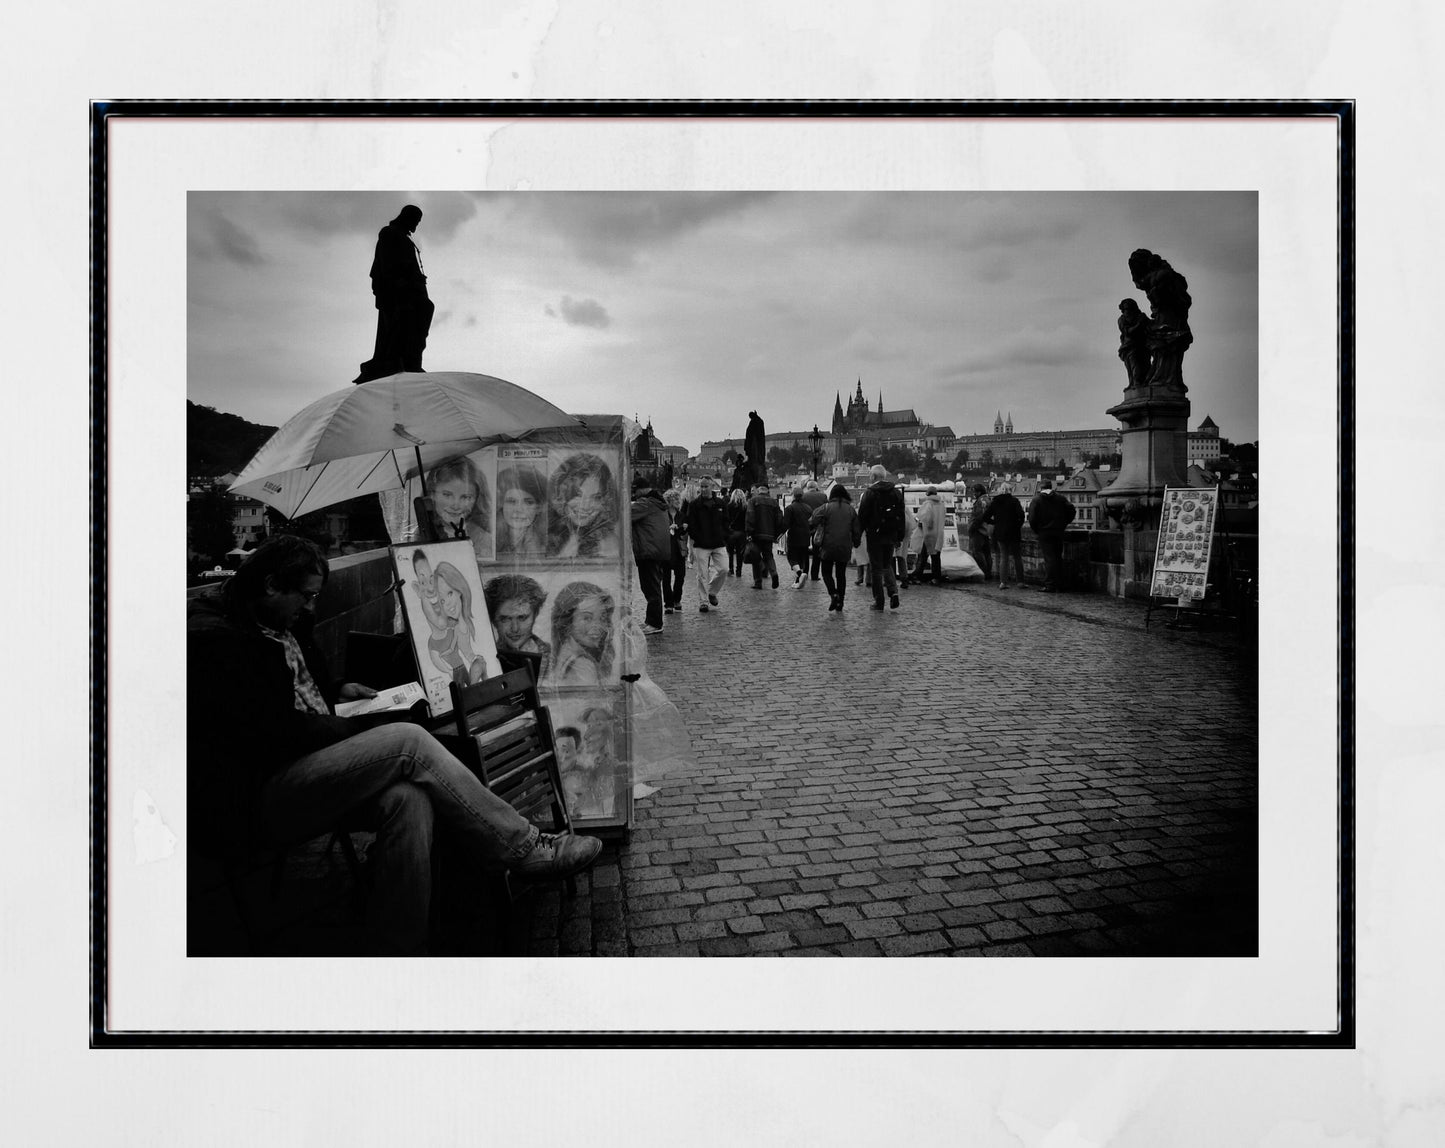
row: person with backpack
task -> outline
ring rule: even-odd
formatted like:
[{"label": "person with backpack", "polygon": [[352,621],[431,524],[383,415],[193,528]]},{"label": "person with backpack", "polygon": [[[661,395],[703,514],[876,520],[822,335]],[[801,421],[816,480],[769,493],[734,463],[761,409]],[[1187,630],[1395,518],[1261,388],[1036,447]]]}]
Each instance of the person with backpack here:
[{"label": "person with backpack", "polygon": [[830,598],[829,611],[843,611],[847,586],[847,566],[853,548],[857,546],[862,536],[862,528],[857,511],[851,506],[851,496],[840,482],[832,488],[827,502],[812,512],[809,522],[812,532],[813,550],[820,558],[821,576]]},{"label": "person with backpack", "polygon": [[863,493],[858,510],[861,525],[867,536],[868,559],[874,600],[873,609],[884,610],[884,592],[886,587],[890,608],[899,609],[898,587],[894,571],[894,551],[906,538],[907,526],[903,494],[888,477],[886,469],[879,463],[869,468],[873,481]]}]

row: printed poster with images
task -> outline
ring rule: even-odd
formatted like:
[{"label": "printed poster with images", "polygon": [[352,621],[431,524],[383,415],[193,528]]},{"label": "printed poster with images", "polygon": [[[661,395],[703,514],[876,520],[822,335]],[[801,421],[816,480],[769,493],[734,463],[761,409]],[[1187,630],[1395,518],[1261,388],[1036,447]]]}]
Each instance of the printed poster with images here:
[{"label": "printed poster with images", "polygon": [[1152,597],[1172,598],[1182,601],[1200,601],[1205,597],[1218,499],[1218,488],[1169,488],[1165,487],[1155,561],[1150,593]]},{"label": "printed poster with images", "polygon": [[451,681],[474,683],[499,673],[499,662],[472,540],[466,538],[444,542],[411,543],[390,548],[395,575],[400,588],[403,611],[421,681],[434,719],[452,711],[449,689]]}]

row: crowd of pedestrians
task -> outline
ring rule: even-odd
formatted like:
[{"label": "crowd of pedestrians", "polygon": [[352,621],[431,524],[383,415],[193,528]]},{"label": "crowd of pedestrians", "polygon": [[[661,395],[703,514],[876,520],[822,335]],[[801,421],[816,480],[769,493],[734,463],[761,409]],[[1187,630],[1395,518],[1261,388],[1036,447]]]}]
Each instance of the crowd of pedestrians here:
[{"label": "crowd of pedestrians", "polygon": [[[716,611],[729,578],[751,573],[753,590],[781,587],[777,555],[783,554],[794,591],[821,580],[828,594],[828,612],[842,612],[846,600],[849,564],[858,568],[854,587],[870,589],[873,611],[899,610],[902,591],[911,584],[942,584],[947,511],[940,490],[930,485],[916,509],[908,508],[902,490],[882,465],[874,465],[857,505],[845,485],[806,480],[793,489],[784,507],[765,480],[735,486],[724,496],[713,477],[700,478],[691,499],[680,489],[658,491],[643,477],[634,482],[631,512],[634,555],[646,608],[643,633],[661,633],[664,615],[681,611],[689,566],[697,585],[699,613]],[[966,547],[988,583],[997,575],[999,589],[1023,586],[1022,529],[1026,521],[1037,537],[1044,564],[1043,592],[1062,589],[1064,534],[1075,513],[1073,505],[1044,480],[1026,510],[1006,481],[991,490],[980,482],[958,496],[955,508]]]}]

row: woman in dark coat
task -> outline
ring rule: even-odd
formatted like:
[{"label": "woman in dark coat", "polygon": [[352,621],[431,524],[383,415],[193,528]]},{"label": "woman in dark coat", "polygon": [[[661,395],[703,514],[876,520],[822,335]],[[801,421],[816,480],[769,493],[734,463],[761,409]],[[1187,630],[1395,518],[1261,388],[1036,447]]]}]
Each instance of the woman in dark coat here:
[{"label": "woman in dark coat", "polygon": [[747,497],[742,489],[736,489],[732,493],[724,509],[724,520],[727,531],[726,549],[728,554],[730,575],[741,576],[743,572],[743,552],[745,548],[745,525],[747,505]]},{"label": "woman in dark coat", "polygon": [[822,577],[830,598],[829,611],[843,611],[847,583],[847,566],[854,548],[859,544],[862,534],[861,524],[846,488],[840,483],[834,485],[826,503],[813,512],[809,525],[815,530],[822,526],[822,538],[819,547]]}]

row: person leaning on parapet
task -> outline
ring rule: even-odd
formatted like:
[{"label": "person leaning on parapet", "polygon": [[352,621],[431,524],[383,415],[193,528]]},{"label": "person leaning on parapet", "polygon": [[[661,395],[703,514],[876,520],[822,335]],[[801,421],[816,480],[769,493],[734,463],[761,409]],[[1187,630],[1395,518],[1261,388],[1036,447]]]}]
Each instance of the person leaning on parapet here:
[{"label": "person leaning on parapet", "polygon": [[641,475],[634,477],[630,509],[632,546],[646,607],[643,634],[661,634],[663,623],[663,585],[671,560],[671,534],[667,502],[660,491],[656,489]]},{"label": "person leaning on parapet", "polygon": [[778,588],[779,580],[774,553],[774,544],[781,532],[782,522],[782,511],[764,479],[756,484],[748,504],[745,519],[745,538],[754,544],[758,556],[753,563],[753,589],[761,589],[764,572],[770,576],[772,588]]},{"label": "person leaning on parapet", "polygon": [[801,484],[794,491],[792,501],[783,511],[782,528],[786,539],[785,548],[787,561],[794,574],[793,589],[801,589],[807,580],[811,542],[810,521],[814,510],[805,500],[804,489]]},{"label": "person leaning on parapet", "polygon": [[925,497],[918,510],[917,517],[921,530],[921,541],[912,577],[921,583],[932,581],[936,584],[942,584],[941,552],[944,536],[945,512],[936,486],[927,486]]},{"label": "person leaning on parapet", "polygon": [[991,547],[988,528],[983,519],[989,504],[986,487],[982,484],[975,484],[972,489],[973,499],[968,512],[967,538],[969,551],[982,571],[985,583],[992,578],[992,568]]},{"label": "person leaning on parapet", "polygon": [[874,464],[870,471],[873,481],[865,490],[860,500],[858,511],[862,529],[866,532],[868,557],[875,610],[884,609],[884,592],[886,588],[891,608],[897,609],[900,603],[894,569],[894,553],[905,537],[907,516],[902,492],[891,481],[885,468],[880,464]]},{"label": "person leaning on parapet", "polygon": [[1021,503],[1012,493],[1010,484],[1006,482],[995,492],[980,521],[985,526],[992,525],[992,541],[998,552],[999,589],[1006,589],[1009,563],[1012,558],[1016,584],[1022,587],[1024,578],[1021,550],[1021,535],[1025,514]]},{"label": "person leaning on parapet", "polygon": [[[817,480],[810,479],[804,484],[803,500],[809,507],[811,511],[815,511],[829,502],[829,496],[822,488]],[[810,554],[810,579],[815,582],[820,579],[821,556],[815,548]]]},{"label": "person leaning on parapet", "polygon": [[370,274],[378,317],[378,326],[373,358],[361,366],[361,373],[355,381],[360,383],[402,371],[423,371],[422,358],[435,308],[429,297],[419,251],[412,237],[422,217],[421,208],[408,204],[379,233]]},{"label": "person leaning on parapet", "polygon": [[1043,480],[1028,509],[1028,523],[1038,537],[1045,564],[1045,580],[1041,592],[1056,592],[1062,589],[1063,565],[1062,559],[1063,539],[1067,527],[1075,517],[1075,509],[1069,500],[1055,491],[1050,480]]},{"label": "person leaning on parapet", "polygon": [[699,612],[707,613],[710,605],[716,608],[719,604],[718,593],[728,576],[726,543],[727,531],[723,515],[723,503],[715,491],[713,478],[706,476],[700,479],[700,493],[686,508],[686,530],[693,548],[693,560],[700,596]]},{"label": "person leaning on parapet", "polygon": [[189,822],[195,837],[242,849],[262,842],[301,843],[333,830],[343,818],[377,830],[370,854],[374,886],[368,900],[369,932],[376,953],[422,955],[426,949],[435,823],[443,823],[482,861],[533,877],[561,878],[589,867],[602,847],[594,837],[542,834],[417,724],[337,717],[336,700],[375,696],[376,691],[354,683],[333,683],[309,634],[313,603],[325,586],[330,569],[318,546],[297,536],[280,536],[264,542],[223,586],[190,601],[187,622],[187,759]]}]

